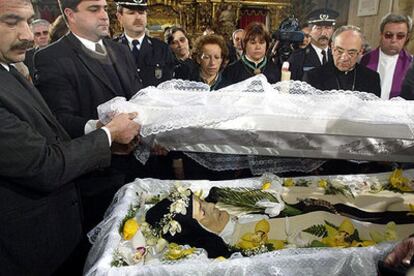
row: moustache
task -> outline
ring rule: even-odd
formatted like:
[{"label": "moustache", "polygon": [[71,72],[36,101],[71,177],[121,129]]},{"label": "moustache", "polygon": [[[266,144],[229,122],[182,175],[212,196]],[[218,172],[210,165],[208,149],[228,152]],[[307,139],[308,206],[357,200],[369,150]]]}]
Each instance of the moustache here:
[{"label": "moustache", "polygon": [[328,40],[330,39],[326,36],[322,35],[323,36],[320,36],[318,40]]},{"label": "moustache", "polygon": [[34,42],[33,41],[25,40],[26,41],[22,41],[17,43],[13,45],[12,45],[10,49],[13,50],[26,50],[32,48],[34,46]]}]

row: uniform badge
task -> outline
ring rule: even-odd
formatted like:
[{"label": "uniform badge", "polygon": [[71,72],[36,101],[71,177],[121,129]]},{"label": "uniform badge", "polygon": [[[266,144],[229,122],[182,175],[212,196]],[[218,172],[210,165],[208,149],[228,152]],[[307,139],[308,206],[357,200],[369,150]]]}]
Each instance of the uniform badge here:
[{"label": "uniform badge", "polygon": [[157,64],[157,66],[154,71],[155,75],[156,80],[157,79],[161,79],[162,77],[162,70],[159,66],[159,64]]}]

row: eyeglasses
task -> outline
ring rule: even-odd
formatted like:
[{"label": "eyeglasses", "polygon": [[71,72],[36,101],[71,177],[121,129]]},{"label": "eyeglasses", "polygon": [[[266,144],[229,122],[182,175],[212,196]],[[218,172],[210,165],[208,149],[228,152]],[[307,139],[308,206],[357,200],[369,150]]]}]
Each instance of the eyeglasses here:
[{"label": "eyeglasses", "polygon": [[395,36],[397,40],[402,40],[406,38],[407,34],[403,33],[395,33],[387,32],[383,34],[384,38],[387,39],[391,39]]},{"label": "eyeglasses", "polygon": [[49,31],[45,30],[47,31],[38,32],[34,32],[34,36],[39,37],[42,35],[48,35],[49,33]]},{"label": "eyeglasses", "polygon": [[217,55],[213,56],[207,55],[203,53],[200,57],[203,61],[209,62],[210,60],[214,60],[218,61],[223,59],[222,58],[221,56],[215,56]]},{"label": "eyeglasses", "polygon": [[334,47],[333,50],[335,55],[341,56],[346,53],[349,57],[354,58],[358,55],[360,51],[359,51],[355,49],[348,50],[338,47]]}]

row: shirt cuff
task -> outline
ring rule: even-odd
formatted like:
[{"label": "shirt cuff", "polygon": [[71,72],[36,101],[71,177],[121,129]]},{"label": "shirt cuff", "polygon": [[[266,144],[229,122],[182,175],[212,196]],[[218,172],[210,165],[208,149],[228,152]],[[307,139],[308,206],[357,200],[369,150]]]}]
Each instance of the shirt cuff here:
[{"label": "shirt cuff", "polygon": [[84,131],[85,135],[90,133],[97,129],[96,125],[97,125],[98,120],[90,120],[85,124]]},{"label": "shirt cuff", "polygon": [[112,143],[112,139],[111,134],[108,128],[106,127],[101,127],[102,131],[103,129],[107,135],[109,144],[110,147]]}]

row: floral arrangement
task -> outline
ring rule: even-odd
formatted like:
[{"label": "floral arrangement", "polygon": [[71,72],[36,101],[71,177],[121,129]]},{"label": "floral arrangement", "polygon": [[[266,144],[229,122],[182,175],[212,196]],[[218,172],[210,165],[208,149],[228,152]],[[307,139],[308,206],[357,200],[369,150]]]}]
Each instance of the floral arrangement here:
[{"label": "floral arrangement", "polygon": [[[152,227],[144,221],[139,223],[137,219],[137,215],[139,211],[139,205],[131,205],[126,215],[120,224],[119,232],[124,242],[130,241],[140,230],[145,240],[146,247],[141,246],[134,249],[134,253],[127,252],[121,247],[114,251],[112,265],[117,267],[135,264],[141,262],[148,252],[150,247],[157,254],[162,253],[165,260],[178,260],[187,257],[195,252],[197,248],[185,247],[175,244],[170,244],[160,236],[167,233],[174,235],[181,232],[181,225],[173,218],[178,214],[186,215],[187,209],[190,199],[191,191],[177,183],[176,183],[167,198],[173,203],[169,207],[169,212],[164,215],[157,227]],[[146,202],[155,203],[161,200],[160,196],[156,196],[148,199]]]},{"label": "floral arrangement", "polygon": [[386,229],[383,234],[377,231],[370,231],[371,240],[362,240],[359,235],[358,231],[349,219],[344,219],[341,224],[337,226],[327,221],[323,224],[314,225],[303,230],[303,232],[308,233],[320,238],[322,240],[314,240],[310,243],[309,247],[358,247],[375,245],[377,243],[385,241],[394,241],[398,239],[396,232],[396,225],[394,222],[390,222],[386,225]]},{"label": "floral arrangement", "polygon": [[267,252],[284,248],[286,242],[282,240],[276,240],[268,238],[268,234],[270,230],[270,225],[268,221],[262,218],[255,226],[255,232],[253,233],[249,232],[244,234],[236,244],[235,246],[231,248],[233,251],[237,251],[241,252],[244,256],[250,256]]},{"label": "floral arrangement", "polygon": [[[275,184],[275,182],[287,188],[294,187],[317,187],[325,189],[325,194],[332,195],[341,194],[348,197],[354,197],[357,191],[352,189],[346,182],[339,177],[337,178],[328,178],[320,177],[319,179],[299,178],[270,179],[268,176],[264,176],[262,190],[272,189]],[[362,183],[360,183],[362,187],[367,187],[368,192],[376,193],[385,190],[402,193],[414,192],[414,179],[410,179],[404,176],[403,170],[397,167],[390,175],[386,181],[380,181],[375,177],[371,177]]]},{"label": "floral arrangement", "polygon": [[301,232],[310,234],[318,238],[305,241],[301,234],[288,236],[286,240],[277,240],[268,238],[268,234],[270,230],[270,225],[268,221],[263,219],[256,224],[254,232],[248,232],[243,235],[232,249],[241,252],[245,257],[281,249],[288,247],[338,247],[342,248],[351,247],[360,247],[371,246],[384,241],[394,241],[399,240],[396,231],[396,223],[390,222],[386,225],[386,229],[383,233],[373,230],[369,232],[371,240],[362,240],[359,235],[358,231],[349,219],[344,219],[339,226],[327,221],[323,224],[319,224],[313,225],[301,231]]}]

